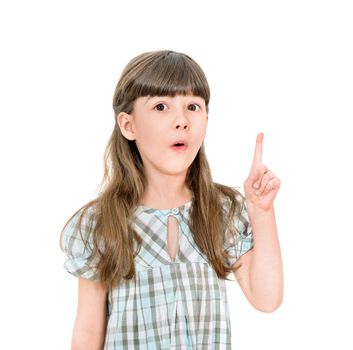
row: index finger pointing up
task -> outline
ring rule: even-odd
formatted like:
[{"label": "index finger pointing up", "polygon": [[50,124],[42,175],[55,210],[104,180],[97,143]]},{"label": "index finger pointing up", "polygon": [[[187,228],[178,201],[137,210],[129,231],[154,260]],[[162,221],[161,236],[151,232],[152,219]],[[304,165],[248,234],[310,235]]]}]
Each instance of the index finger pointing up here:
[{"label": "index finger pointing up", "polygon": [[256,165],[261,164],[262,162],[262,157],[263,139],[264,135],[263,133],[259,133],[257,136],[255,150],[253,161],[253,166]]}]

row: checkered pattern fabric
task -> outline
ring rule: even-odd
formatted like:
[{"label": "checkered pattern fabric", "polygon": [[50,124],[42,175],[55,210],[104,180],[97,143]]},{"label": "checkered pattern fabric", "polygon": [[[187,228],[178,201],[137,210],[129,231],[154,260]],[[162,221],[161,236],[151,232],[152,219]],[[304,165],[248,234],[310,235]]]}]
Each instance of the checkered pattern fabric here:
[{"label": "checkered pattern fabric", "polygon": [[[231,349],[231,329],[226,290],[225,280],[219,278],[205,256],[194,242],[192,234],[187,223],[192,202],[191,200],[182,206],[168,210],[158,210],[141,205],[136,208],[132,222],[136,231],[141,237],[143,241],[140,252],[135,258],[136,277],[129,281],[122,281],[118,287],[109,291],[108,298],[107,326],[104,350],[113,349],[210,349]],[[73,228],[78,219],[76,214],[64,232],[64,245],[67,258],[63,266],[71,274],[89,279],[97,279],[89,248],[85,249],[80,234]],[[242,255],[253,247],[252,233],[245,206],[240,217],[234,216],[234,224],[240,234],[235,242],[225,233],[224,249],[233,255],[227,262],[230,266]],[[179,249],[174,261],[169,255],[167,249],[167,220],[169,215],[173,215],[178,219],[180,227]],[[84,220],[83,233],[92,242],[92,229]],[[228,210],[229,202],[223,201],[223,209]]]}]

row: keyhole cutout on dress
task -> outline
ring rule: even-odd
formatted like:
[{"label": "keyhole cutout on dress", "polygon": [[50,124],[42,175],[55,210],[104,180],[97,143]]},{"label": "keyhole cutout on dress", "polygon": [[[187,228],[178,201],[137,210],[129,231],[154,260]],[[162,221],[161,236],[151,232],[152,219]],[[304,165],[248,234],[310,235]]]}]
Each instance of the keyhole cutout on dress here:
[{"label": "keyhole cutout on dress", "polygon": [[178,220],[175,216],[171,215],[169,215],[167,221],[167,247],[168,253],[170,257],[174,262],[179,248],[179,224]]}]

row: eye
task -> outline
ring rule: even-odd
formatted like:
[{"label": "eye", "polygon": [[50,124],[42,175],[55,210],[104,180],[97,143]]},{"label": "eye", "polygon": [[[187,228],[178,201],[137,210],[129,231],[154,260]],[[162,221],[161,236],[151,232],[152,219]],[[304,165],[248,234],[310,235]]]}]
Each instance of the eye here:
[{"label": "eye", "polygon": [[158,104],[153,108],[159,111],[163,111],[166,109],[162,106],[167,106],[163,103],[160,103]]},{"label": "eye", "polygon": [[188,106],[192,108],[190,109],[189,107],[190,110],[195,111],[199,111],[200,110],[200,106],[198,104],[192,103],[194,104],[191,104]]}]

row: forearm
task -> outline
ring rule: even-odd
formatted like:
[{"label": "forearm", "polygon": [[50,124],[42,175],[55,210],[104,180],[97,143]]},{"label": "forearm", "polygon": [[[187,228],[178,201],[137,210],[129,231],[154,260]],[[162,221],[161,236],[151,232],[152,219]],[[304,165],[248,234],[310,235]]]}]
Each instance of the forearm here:
[{"label": "forearm", "polygon": [[72,338],[71,349],[72,350],[102,350],[104,345],[104,335],[100,333],[93,333],[91,332],[74,330]]},{"label": "forearm", "polygon": [[262,211],[261,209],[253,208],[249,202],[248,207],[248,213],[253,232],[254,245],[253,250],[253,254],[251,264],[249,271],[249,282],[254,303],[264,310],[274,311],[281,303],[283,296],[283,271],[280,247],[277,231],[274,208],[267,211]]}]

